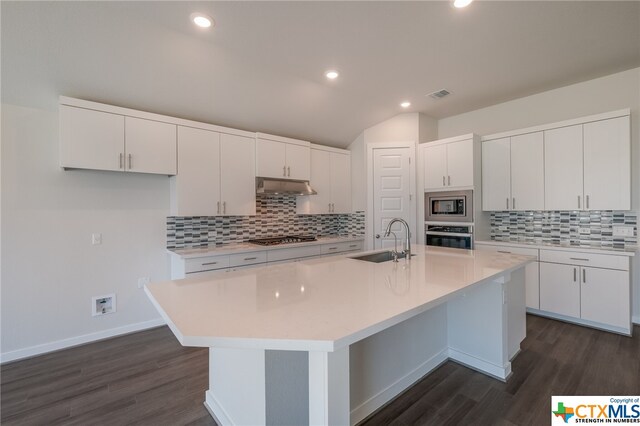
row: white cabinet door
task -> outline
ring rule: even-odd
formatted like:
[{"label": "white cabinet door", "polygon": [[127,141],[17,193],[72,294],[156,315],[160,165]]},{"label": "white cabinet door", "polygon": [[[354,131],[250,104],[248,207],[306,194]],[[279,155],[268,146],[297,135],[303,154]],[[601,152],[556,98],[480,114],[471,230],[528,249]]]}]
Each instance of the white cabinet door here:
[{"label": "white cabinet door", "polygon": [[256,215],[255,169],[255,139],[247,137],[225,134],[221,134],[220,143],[220,199],[222,203],[222,215]]},{"label": "white cabinet door", "polygon": [[351,160],[350,155],[331,152],[331,156],[330,179],[331,180],[332,208],[332,213],[351,213]]},{"label": "white cabinet door", "polygon": [[332,199],[331,190],[331,177],[329,172],[331,169],[331,153],[323,150],[311,149],[311,153],[310,158],[311,162],[310,179],[310,185],[317,193],[316,195],[304,196],[300,196],[296,197],[298,214],[325,214],[330,213],[330,204]]},{"label": "white cabinet door", "polygon": [[447,154],[446,145],[436,145],[430,146],[427,144],[422,147],[423,151],[424,165],[424,189],[426,190],[441,189],[447,187]]},{"label": "white cabinet door", "polygon": [[511,190],[510,179],[511,172],[510,167],[510,138],[504,138],[482,142],[482,189],[483,205],[482,207],[484,211],[500,211],[509,210]]},{"label": "white cabinet door", "polygon": [[261,177],[281,178],[282,179],[286,178],[286,143],[257,138],[256,143],[256,176]]},{"label": "white cabinet door", "polygon": [[630,314],[629,273],[624,271],[585,267],[581,267],[581,318],[583,319],[628,329],[630,325]]},{"label": "white cabinet door", "polygon": [[134,172],[175,175],[177,166],[176,150],[176,125],[161,122],[129,117],[125,117],[125,136],[126,170]]},{"label": "white cabinet door", "polygon": [[310,180],[310,149],[308,146],[304,146],[292,144],[286,144],[286,156],[287,178],[298,180]]},{"label": "white cabinet door", "polygon": [[545,311],[578,318],[580,317],[580,306],[581,302],[580,293],[580,267],[569,265],[540,262],[540,309]]},{"label": "white cabinet door", "polygon": [[447,149],[447,186],[453,189],[457,187],[468,187],[473,186],[474,163],[473,160],[473,139],[450,143],[446,145]]},{"label": "white cabinet door", "polygon": [[567,127],[544,131],[545,199],[545,210],[574,210],[584,208],[583,185],[583,158],[582,125],[576,125]]},{"label": "white cabinet door", "polygon": [[585,203],[583,207],[589,210],[630,210],[630,127],[629,116],[616,118],[584,124],[584,189]]},{"label": "white cabinet door", "polygon": [[124,170],[124,116],[69,106],[60,105],[60,161],[62,167],[94,169],[99,170]]},{"label": "white cabinet door", "polygon": [[220,133],[188,127],[178,126],[178,174],[171,178],[171,214],[177,216],[213,216],[219,214],[220,188],[220,170],[219,166],[220,160]]},{"label": "white cabinet door", "polygon": [[511,161],[511,195],[512,199],[511,206],[511,210],[544,210],[544,141],[542,132],[538,132],[511,137],[510,155]]}]

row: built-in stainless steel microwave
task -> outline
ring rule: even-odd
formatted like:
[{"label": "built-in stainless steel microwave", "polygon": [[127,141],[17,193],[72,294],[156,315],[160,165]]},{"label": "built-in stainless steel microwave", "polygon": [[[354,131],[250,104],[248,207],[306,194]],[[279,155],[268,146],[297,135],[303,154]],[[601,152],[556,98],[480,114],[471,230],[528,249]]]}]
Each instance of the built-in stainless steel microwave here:
[{"label": "built-in stainless steel microwave", "polygon": [[473,190],[466,190],[464,191],[434,192],[430,193],[425,193],[425,221],[438,222],[473,222]]}]

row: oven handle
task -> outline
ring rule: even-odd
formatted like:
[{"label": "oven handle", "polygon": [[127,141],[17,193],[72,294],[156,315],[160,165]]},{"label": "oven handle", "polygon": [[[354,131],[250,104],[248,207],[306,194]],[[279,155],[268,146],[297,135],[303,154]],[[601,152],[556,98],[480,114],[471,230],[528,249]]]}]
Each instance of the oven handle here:
[{"label": "oven handle", "polygon": [[444,236],[463,237],[471,237],[474,235],[470,233],[456,233],[440,232],[426,231],[425,234],[428,235]]}]

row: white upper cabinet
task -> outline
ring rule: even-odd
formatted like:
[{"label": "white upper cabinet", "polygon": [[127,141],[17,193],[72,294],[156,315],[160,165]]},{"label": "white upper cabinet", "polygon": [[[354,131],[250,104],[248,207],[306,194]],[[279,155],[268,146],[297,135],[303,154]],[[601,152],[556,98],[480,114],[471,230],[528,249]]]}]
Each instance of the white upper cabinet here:
[{"label": "white upper cabinet", "polygon": [[473,187],[474,167],[473,157],[474,153],[473,138],[470,139],[450,141],[446,140],[433,142],[422,144],[424,163],[424,187],[425,191],[433,190],[454,189],[465,187]]},{"label": "white upper cabinet", "polygon": [[509,210],[510,206],[511,189],[510,178],[511,174],[510,165],[510,138],[504,138],[482,142],[482,196],[483,210],[488,211],[494,211]]},{"label": "white upper cabinet", "polygon": [[536,132],[527,134],[511,137],[510,149],[511,189],[511,210],[544,210],[544,200],[544,155],[543,132]]},{"label": "white upper cabinet", "polygon": [[545,131],[545,177],[546,187],[545,199],[547,210],[630,210],[630,123],[628,115],[620,117],[590,122],[583,124]]},{"label": "white upper cabinet", "polygon": [[222,211],[223,215],[256,215],[255,161],[255,140],[249,137],[226,134],[221,134],[220,147],[220,171]]},{"label": "white upper cabinet", "polygon": [[351,159],[349,151],[315,145],[312,145],[311,154],[311,172],[310,186],[318,193],[314,195],[297,197],[297,214],[351,213]]},{"label": "white upper cabinet", "polygon": [[483,137],[482,177],[483,210],[630,210],[630,110],[622,110],[531,128]]},{"label": "white upper cabinet", "polygon": [[101,170],[110,170],[114,171],[123,170],[124,154],[124,116],[98,111],[64,105],[60,105],[59,111],[60,115],[60,157],[61,166],[67,168],[81,168]]},{"label": "white upper cabinet", "polygon": [[[136,117],[129,115],[139,113],[135,111],[91,102],[61,97],[60,112],[60,163],[63,168],[76,168],[175,175],[177,167],[176,148],[176,125],[158,120]],[[140,114],[155,118],[155,114],[140,113]]]},{"label": "white upper cabinet", "polygon": [[542,210],[544,206],[544,182],[543,139],[542,131],[517,136],[485,141],[482,144],[483,210],[489,211],[522,210]]},{"label": "white upper cabinet", "polygon": [[630,120],[629,115],[612,119],[592,122],[583,125],[584,181],[584,194],[585,200],[584,207],[589,210],[630,210]]},{"label": "white upper cabinet", "polygon": [[547,210],[574,210],[583,208],[583,158],[582,125],[565,127],[544,131],[545,163],[545,206]]},{"label": "white upper cabinet", "polygon": [[177,216],[255,215],[255,142],[253,138],[188,127],[178,126],[178,175],[171,178],[171,214]]},{"label": "white upper cabinet", "polygon": [[178,175],[171,178],[171,214],[177,216],[211,216],[219,214],[220,190],[220,133],[188,127],[178,126]]},{"label": "white upper cabinet", "polygon": [[256,176],[285,179],[306,180],[310,180],[310,143],[282,137],[258,133],[256,143]]},{"label": "white upper cabinet", "polygon": [[176,125],[131,117],[125,117],[125,139],[126,171],[136,172],[175,175],[177,167],[176,152]]}]

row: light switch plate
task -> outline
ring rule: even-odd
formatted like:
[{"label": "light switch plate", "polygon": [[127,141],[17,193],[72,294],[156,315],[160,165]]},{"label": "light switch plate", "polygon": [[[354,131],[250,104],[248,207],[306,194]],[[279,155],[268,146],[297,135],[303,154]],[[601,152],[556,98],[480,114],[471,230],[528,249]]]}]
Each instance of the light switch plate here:
[{"label": "light switch plate", "polygon": [[613,236],[624,237],[633,237],[634,235],[634,227],[632,226],[624,226],[620,225],[618,226],[613,226]]}]

